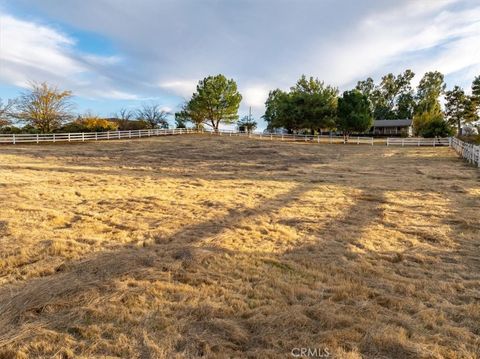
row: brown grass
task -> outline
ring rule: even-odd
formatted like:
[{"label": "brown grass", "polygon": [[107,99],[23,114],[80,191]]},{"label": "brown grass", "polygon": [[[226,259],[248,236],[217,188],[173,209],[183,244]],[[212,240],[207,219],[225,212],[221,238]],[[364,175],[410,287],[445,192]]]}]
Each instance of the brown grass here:
[{"label": "brown grass", "polygon": [[326,348],[338,358],[477,358],[480,348],[480,191],[478,170],[465,164],[448,148],[398,148],[378,146],[296,144],[201,135],[86,144],[0,147],[0,358],[75,357],[171,358],[176,357],[289,357],[293,347]]}]

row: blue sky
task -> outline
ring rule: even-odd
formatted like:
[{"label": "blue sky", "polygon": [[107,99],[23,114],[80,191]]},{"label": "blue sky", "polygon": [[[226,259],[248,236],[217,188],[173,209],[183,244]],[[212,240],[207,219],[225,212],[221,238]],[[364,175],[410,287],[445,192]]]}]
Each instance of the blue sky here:
[{"label": "blue sky", "polygon": [[210,74],[222,73],[235,79],[244,98],[240,112],[245,114],[250,106],[258,119],[263,113],[263,104],[270,89],[291,87],[302,73],[316,77],[343,90],[353,87],[357,81],[370,76],[377,80],[388,72],[398,73],[409,67],[416,73],[416,83],[426,71],[437,70],[445,73],[448,89],[457,83],[468,90],[474,76],[480,74],[480,3],[476,0],[423,0],[419,1],[383,0],[318,0],[159,0],[40,0],[5,0],[0,3],[0,98],[11,98],[27,87],[29,81],[46,81],[74,92],[77,112],[91,111],[107,117],[123,107],[134,109],[144,102],[154,102],[173,112],[192,93],[198,80]]}]

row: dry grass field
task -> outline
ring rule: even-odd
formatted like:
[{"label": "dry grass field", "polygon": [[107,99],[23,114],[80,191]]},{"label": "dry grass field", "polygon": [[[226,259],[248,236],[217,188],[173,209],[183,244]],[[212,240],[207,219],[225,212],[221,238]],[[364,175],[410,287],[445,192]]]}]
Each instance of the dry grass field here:
[{"label": "dry grass field", "polygon": [[124,141],[73,144],[0,146],[0,358],[73,357],[170,358],[218,357],[263,358],[291,357],[292,348],[325,348],[336,358],[475,358],[480,356],[480,171],[462,162],[450,148],[407,148],[359,145],[321,145],[195,135]]}]

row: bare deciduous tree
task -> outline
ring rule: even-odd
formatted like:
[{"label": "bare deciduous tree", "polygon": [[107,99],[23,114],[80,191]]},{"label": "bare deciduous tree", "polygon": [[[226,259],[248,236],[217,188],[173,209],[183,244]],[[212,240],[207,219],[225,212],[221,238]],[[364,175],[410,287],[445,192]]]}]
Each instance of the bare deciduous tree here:
[{"label": "bare deciduous tree", "polygon": [[170,114],[168,111],[162,110],[158,104],[143,104],[142,108],[138,110],[136,114],[138,119],[146,122],[149,124],[150,128],[154,128],[158,127],[163,128],[168,128],[168,123],[167,118]]},{"label": "bare deciduous tree", "polygon": [[41,83],[32,82],[30,90],[21,94],[16,104],[16,111],[14,116],[39,130],[43,133],[50,132],[58,128],[65,122],[72,118],[72,112],[73,106],[70,100],[72,96],[72,92],[59,90],[57,87],[51,86],[45,82]]},{"label": "bare deciduous tree", "polygon": [[125,108],[121,108],[118,112],[114,114],[114,117],[122,121],[128,121],[133,119],[134,117],[134,112]]},{"label": "bare deciduous tree", "polygon": [[12,110],[14,105],[14,101],[10,100],[8,100],[5,104],[1,98],[0,99],[0,127],[2,127],[10,124],[10,119],[12,116]]},{"label": "bare deciduous tree", "polygon": [[135,114],[133,111],[125,108],[121,108],[118,112],[114,113],[113,116],[118,124],[120,130],[124,130],[129,129],[129,125],[130,121],[134,118]]}]

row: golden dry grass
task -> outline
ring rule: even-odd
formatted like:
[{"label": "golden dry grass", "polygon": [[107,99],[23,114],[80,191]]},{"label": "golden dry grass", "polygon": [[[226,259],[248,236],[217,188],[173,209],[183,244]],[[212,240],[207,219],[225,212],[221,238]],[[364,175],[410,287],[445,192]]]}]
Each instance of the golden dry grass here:
[{"label": "golden dry grass", "polygon": [[399,148],[376,146],[294,144],[246,139],[192,136],[68,145],[0,147],[0,358],[65,357],[179,358],[184,357],[289,357],[295,347],[326,348],[338,358],[477,358],[480,350],[480,199],[479,170],[463,163],[449,148]]}]

